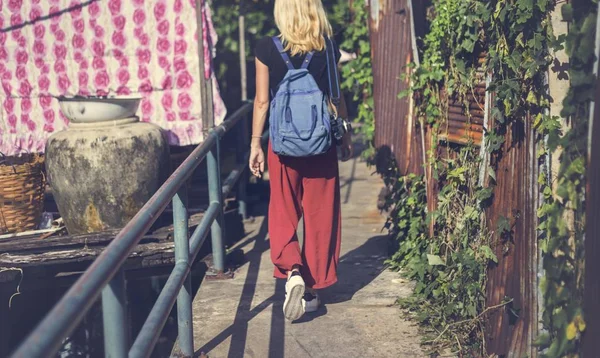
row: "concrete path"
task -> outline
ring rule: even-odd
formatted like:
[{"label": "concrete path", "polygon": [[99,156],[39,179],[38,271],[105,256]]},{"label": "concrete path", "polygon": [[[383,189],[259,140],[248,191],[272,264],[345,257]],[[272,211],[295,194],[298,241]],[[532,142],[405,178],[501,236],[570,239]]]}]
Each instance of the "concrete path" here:
[{"label": "concrete path", "polygon": [[358,160],[340,163],[342,190],[343,230],[342,249],[338,283],[322,293],[324,304],[320,311],[305,315],[300,321],[292,323],[285,321],[282,312],[284,281],[272,279],[272,267],[265,217],[257,217],[255,222],[246,225],[247,237],[237,245],[246,253],[246,262],[236,272],[234,279],[227,281],[203,281],[193,304],[195,346],[199,353],[204,352],[211,358],[230,358],[253,357],[259,358],[300,357],[423,357],[415,324],[402,319],[403,314],[395,304],[398,297],[406,297],[410,292],[410,284],[401,279],[397,274],[384,269],[383,263],[387,256],[388,241],[380,232],[385,219],[376,210],[377,196],[382,185],[378,177],[371,174],[366,165]]}]

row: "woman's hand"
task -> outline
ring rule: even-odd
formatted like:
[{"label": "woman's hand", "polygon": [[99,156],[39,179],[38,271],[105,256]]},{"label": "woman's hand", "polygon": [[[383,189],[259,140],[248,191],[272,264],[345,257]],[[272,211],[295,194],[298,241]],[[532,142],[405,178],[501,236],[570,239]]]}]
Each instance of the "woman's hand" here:
[{"label": "woman's hand", "polygon": [[249,167],[252,174],[257,177],[260,177],[264,171],[265,162],[264,153],[262,148],[260,144],[260,139],[256,144],[253,139],[251,146],[249,162]]},{"label": "woman's hand", "polygon": [[346,132],[342,138],[342,143],[340,147],[341,151],[341,159],[342,161],[346,161],[352,158],[353,154],[352,136],[350,132]]}]

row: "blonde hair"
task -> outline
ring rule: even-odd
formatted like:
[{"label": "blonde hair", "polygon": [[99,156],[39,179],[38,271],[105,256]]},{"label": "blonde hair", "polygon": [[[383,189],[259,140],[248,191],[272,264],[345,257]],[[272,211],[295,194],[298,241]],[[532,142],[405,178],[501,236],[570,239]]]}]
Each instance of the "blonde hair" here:
[{"label": "blonde hair", "polygon": [[321,0],[275,0],[274,11],[275,22],[280,32],[284,45],[284,51],[290,51],[292,56],[312,51],[322,51],[325,47],[325,36],[332,37],[332,28],[328,20]]}]

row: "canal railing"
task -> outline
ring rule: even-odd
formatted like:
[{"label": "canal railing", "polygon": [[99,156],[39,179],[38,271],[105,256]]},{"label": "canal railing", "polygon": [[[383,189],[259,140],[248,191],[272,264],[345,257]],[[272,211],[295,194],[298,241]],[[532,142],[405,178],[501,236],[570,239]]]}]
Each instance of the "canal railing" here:
[{"label": "canal railing", "polygon": [[[248,115],[252,110],[252,103],[247,102],[221,124],[210,130],[204,142],[197,146],[151,198],[70,288],[39,324],[13,353],[12,357],[32,358],[53,356],[60,348],[64,340],[77,326],[100,295],[102,300],[105,357],[148,357],[152,352],[173,306],[177,302],[178,336],[179,349],[184,356],[194,356],[191,278],[191,266],[210,232],[214,270],[220,274],[225,270],[224,223],[224,200],[234,188],[248,168]],[[123,265],[136,246],[165,209],[172,202],[175,252],[175,265],[139,333],[131,346],[128,334],[126,286]],[[209,204],[201,221],[190,236],[188,230],[189,225],[187,182],[205,158],[207,167]],[[237,165],[225,180],[221,183],[220,152],[221,138],[238,124],[239,136],[236,142]],[[246,217],[246,178],[237,185],[239,210],[242,217]]]}]

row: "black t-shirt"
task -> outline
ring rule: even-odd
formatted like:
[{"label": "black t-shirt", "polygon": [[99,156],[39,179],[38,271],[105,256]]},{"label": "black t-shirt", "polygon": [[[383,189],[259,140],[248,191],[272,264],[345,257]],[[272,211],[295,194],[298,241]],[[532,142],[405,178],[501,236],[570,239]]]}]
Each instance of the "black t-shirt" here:
[{"label": "black t-shirt", "polygon": [[[255,50],[255,56],[269,68],[269,81],[270,93],[274,92],[279,84],[283,79],[288,70],[287,66],[280,54],[272,38],[266,37],[258,41]],[[319,87],[325,94],[329,94],[329,82],[327,68],[327,59],[325,50],[321,51],[315,52],[308,68],[309,73],[313,76]],[[294,68],[299,69],[305,57],[304,54],[293,56],[287,51]],[[338,64],[341,54],[338,47],[334,40],[332,39],[336,61]]]}]

